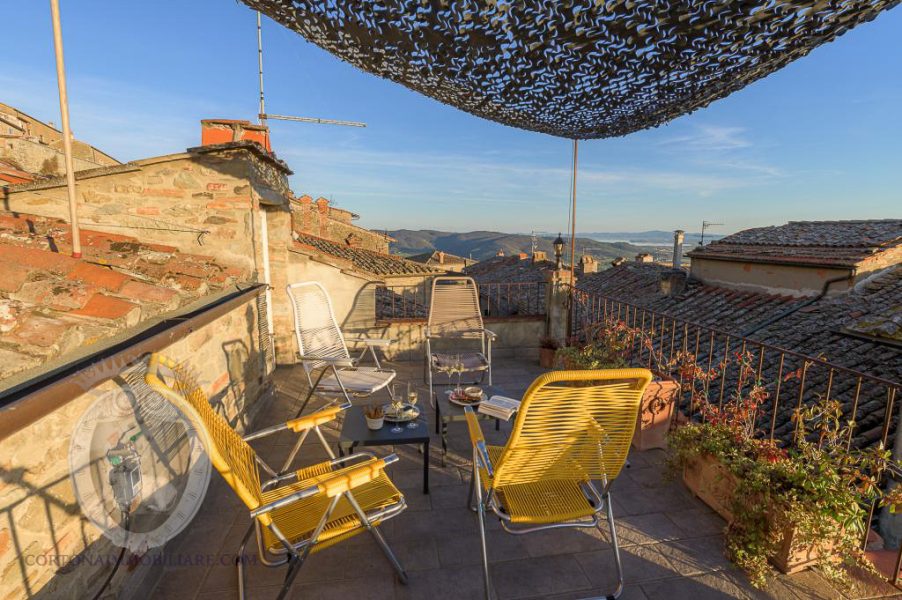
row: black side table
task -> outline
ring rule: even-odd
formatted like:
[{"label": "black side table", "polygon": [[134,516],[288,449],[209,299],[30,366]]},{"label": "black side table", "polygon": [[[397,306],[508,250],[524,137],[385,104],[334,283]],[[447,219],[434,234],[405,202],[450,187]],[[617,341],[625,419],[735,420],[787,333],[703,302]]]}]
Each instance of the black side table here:
[{"label": "black side table", "polygon": [[391,430],[395,425],[386,421],[380,430],[370,430],[367,426],[362,406],[352,406],[345,413],[339,441],[339,456],[352,453],[357,446],[381,446],[415,444],[423,444],[423,494],[429,494],[428,476],[429,472],[429,445],[430,441],[428,421],[422,412],[417,421],[418,426],[412,429],[407,427],[407,423],[401,423],[402,431],[394,434]]},{"label": "black side table", "polygon": [[[452,422],[466,422],[465,407],[451,402],[447,391],[452,388],[442,389],[436,384],[434,390],[434,406],[436,413],[436,433],[441,434],[442,450],[441,464],[445,467],[445,456],[447,452],[447,436],[448,424]],[[509,396],[500,386],[481,386],[486,398],[496,395]],[[478,412],[478,405],[473,407],[478,420],[494,420],[496,431],[500,429],[500,419]]]}]

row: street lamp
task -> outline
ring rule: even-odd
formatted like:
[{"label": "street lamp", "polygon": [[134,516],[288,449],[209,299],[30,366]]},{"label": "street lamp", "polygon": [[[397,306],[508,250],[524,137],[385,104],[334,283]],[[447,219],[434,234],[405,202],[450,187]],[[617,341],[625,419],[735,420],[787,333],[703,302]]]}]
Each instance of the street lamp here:
[{"label": "street lamp", "polygon": [[565,243],[562,237],[560,232],[557,237],[553,242],[554,251],[556,262],[556,267],[558,270],[562,268],[562,256],[563,248]]}]

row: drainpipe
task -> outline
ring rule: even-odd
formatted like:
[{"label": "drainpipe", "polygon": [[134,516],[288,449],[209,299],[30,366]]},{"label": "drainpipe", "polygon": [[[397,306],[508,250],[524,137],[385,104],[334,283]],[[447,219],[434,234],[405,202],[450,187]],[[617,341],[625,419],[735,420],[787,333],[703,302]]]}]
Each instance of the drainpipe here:
[{"label": "drainpipe", "polygon": [[825,281],[821,292],[816,296],[811,299],[785,311],[769,319],[764,322],[753,327],[741,333],[740,336],[747,337],[768,326],[779,321],[803,308],[811,305],[825,297],[829,290],[830,286],[834,283],[851,280],[854,274],[845,275]]},{"label": "drainpipe", "polygon": [[272,310],[273,312],[270,261],[268,245],[268,227],[266,215],[266,211],[261,208],[258,211],[260,215],[261,244],[262,248],[263,277],[266,288],[265,294],[266,314],[269,338],[266,342],[270,348],[270,354],[275,360],[273,321]]}]

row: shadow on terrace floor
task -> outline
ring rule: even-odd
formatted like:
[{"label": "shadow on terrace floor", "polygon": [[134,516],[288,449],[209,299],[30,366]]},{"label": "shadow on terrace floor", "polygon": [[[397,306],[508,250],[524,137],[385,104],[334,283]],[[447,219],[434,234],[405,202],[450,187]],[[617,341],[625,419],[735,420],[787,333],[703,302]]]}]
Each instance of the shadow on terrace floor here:
[{"label": "shadow on terrace floor", "polygon": [[[390,468],[390,477],[406,496],[410,508],[381,528],[410,575],[409,585],[401,586],[371,536],[360,535],[310,557],[293,585],[291,598],[342,599],[479,599],[483,592],[476,516],[466,508],[469,473],[469,445],[465,423],[450,423],[447,465],[440,468],[441,443],[435,435],[420,363],[397,363],[398,383],[415,383],[428,412],[433,439],[431,445],[430,495],[422,494],[422,456],[411,445],[393,448],[402,460]],[[875,579],[845,591],[834,589],[819,575],[811,571],[774,579],[766,591],[758,591],[723,557],[722,520],[687,492],[679,482],[665,478],[663,451],[631,452],[631,466],[613,485],[614,507],[623,555],[626,586],[622,599],[793,598],[886,598],[899,591]],[[615,578],[612,552],[605,535],[595,530],[561,530],[518,536],[504,533],[496,521],[490,521],[488,539],[493,581],[498,598],[582,598],[612,591]],[[215,472],[203,507],[188,529],[166,546],[167,565],[152,597],[201,600],[237,597],[237,575],[232,562],[249,519],[247,512]],[[300,367],[287,367],[276,370],[277,397],[260,417],[257,428],[284,420],[296,410],[296,397],[307,386]],[[541,370],[531,362],[497,360],[494,383],[518,398]],[[284,570],[250,565],[248,590],[251,598],[274,598],[284,576]],[[266,460],[280,464],[295,439],[286,434],[255,446]],[[297,464],[325,459],[325,453],[315,440],[307,441]],[[501,432],[483,428],[490,443],[503,444],[511,424],[502,424]],[[339,438],[337,425],[327,432],[331,443]],[[374,448],[380,455],[393,451],[389,448]]]}]

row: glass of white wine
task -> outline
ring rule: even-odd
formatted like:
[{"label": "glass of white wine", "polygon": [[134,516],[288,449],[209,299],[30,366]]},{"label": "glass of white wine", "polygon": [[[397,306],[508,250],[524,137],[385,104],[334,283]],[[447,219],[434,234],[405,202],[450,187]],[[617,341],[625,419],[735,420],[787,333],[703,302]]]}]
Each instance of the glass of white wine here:
[{"label": "glass of white wine", "polygon": [[[408,383],[407,398],[407,403],[414,409],[418,401],[418,393],[416,389],[411,387]],[[408,423],[407,427],[410,429],[414,429],[418,427],[417,419],[413,419]]]},{"label": "glass of white wine", "polygon": [[390,431],[395,434],[403,432],[403,429],[397,419],[401,417],[403,410],[403,401],[397,398],[397,392],[393,383],[391,386],[392,390],[391,396],[392,400],[391,407],[394,414],[395,422],[394,426],[392,427]]}]

